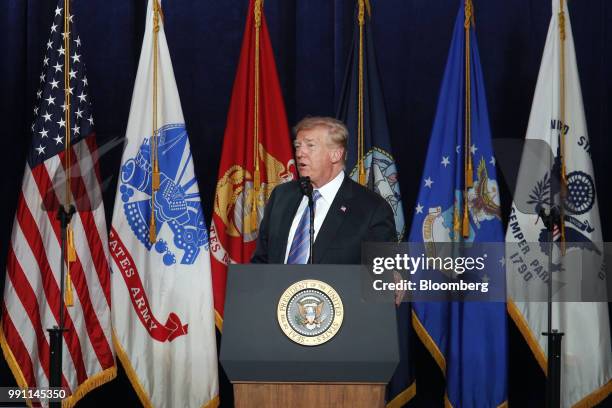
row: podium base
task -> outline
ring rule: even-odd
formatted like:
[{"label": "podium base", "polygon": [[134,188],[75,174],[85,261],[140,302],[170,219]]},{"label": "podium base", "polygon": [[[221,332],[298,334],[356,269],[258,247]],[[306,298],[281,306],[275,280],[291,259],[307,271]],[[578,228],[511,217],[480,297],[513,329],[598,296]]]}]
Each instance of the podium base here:
[{"label": "podium base", "polygon": [[359,408],[384,407],[385,389],[385,384],[328,383],[273,383],[253,382],[243,383],[233,382],[235,408],[268,407],[283,407],[301,408],[324,407],[352,407]]}]

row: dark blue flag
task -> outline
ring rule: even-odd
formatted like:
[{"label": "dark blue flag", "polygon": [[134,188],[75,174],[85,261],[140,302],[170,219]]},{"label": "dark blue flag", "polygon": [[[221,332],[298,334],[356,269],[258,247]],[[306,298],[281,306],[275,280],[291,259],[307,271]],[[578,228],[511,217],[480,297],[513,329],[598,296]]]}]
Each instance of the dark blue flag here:
[{"label": "dark blue flag", "polygon": [[[403,239],[405,232],[405,224],[396,165],[391,150],[390,137],[382,91],[382,86],[379,78],[371,26],[370,6],[368,0],[358,0],[357,5],[352,49],[349,54],[344,82],[337,117],[347,125],[350,134],[346,167],[350,177],[380,194],[390,205],[394,213],[398,242]],[[389,385],[387,399],[389,407],[401,407],[414,396],[416,390],[412,368],[408,360],[411,329],[410,322],[410,306],[407,302],[402,303],[398,300],[397,309],[400,355],[400,363]]]},{"label": "dark blue flag", "polygon": [[[457,18],[441,89],[418,199],[409,238],[410,242],[504,242],[499,206],[500,200],[497,182],[483,78],[473,22],[471,0],[462,0]],[[454,407],[496,407],[507,402],[507,346],[506,305],[502,302],[414,302],[413,327],[446,376],[447,388],[446,403]],[[482,276],[483,281],[494,275],[503,274],[503,254],[495,266],[488,265]]]},{"label": "dark blue flag", "polygon": [[[405,233],[405,224],[396,165],[391,152],[390,138],[381,84],[379,78],[370,23],[369,7],[365,6],[366,0],[358,0],[353,45],[348,57],[347,68],[337,115],[337,118],[346,124],[350,133],[346,169],[352,179],[374,190],[389,202],[394,212],[398,241],[401,241]],[[363,171],[361,181],[359,176],[360,164]],[[360,69],[362,74],[360,82]]]}]

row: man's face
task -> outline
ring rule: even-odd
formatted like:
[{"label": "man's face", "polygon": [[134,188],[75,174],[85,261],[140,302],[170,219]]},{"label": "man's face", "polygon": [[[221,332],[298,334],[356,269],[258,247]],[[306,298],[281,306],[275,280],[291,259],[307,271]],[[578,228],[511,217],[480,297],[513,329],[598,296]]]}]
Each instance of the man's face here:
[{"label": "man's face", "polygon": [[294,142],[296,160],[298,172],[301,177],[310,177],[311,181],[315,188],[320,187],[330,181],[335,175],[335,164],[341,156],[340,149],[330,145],[328,138],[328,129],[321,127],[316,127],[312,129],[303,130],[298,133]]}]

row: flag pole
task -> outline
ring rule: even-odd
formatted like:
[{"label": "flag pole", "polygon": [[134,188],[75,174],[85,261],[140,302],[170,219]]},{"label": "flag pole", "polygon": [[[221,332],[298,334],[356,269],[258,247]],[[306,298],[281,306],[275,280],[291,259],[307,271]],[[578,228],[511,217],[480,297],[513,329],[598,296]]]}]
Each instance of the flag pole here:
[{"label": "flag pole", "polygon": [[158,39],[160,27],[160,6],[158,0],[153,0],[153,17],[154,21],[153,38],[153,69],[152,126],[152,132],[150,142],[151,178],[151,211],[149,223],[149,243],[154,244],[156,240],[155,200],[155,195],[160,186],[160,175],[158,159],[158,126],[157,122],[158,116],[158,61],[159,57],[158,46]]},{"label": "flag pole", "polygon": [[253,146],[254,174],[253,186],[254,191],[250,217],[251,228],[258,228],[257,221],[258,201],[261,184],[259,146],[259,129],[260,125],[259,121],[260,109],[260,39],[262,15],[263,0],[255,0],[254,7],[255,37],[255,48],[254,52],[255,56],[254,67],[254,120],[253,124],[254,128]]},{"label": "flag pole", "polygon": [[464,238],[468,238],[470,233],[469,224],[468,190],[473,187],[473,168],[471,152],[471,65],[470,54],[471,50],[470,41],[470,31],[473,24],[473,5],[471,0],[465,0],[465,19],[464,23],[465,35],[465,91],[464,148],[464,181],[463,204],[462,235]]},{"label": "flag pole", "polygon": [[558,21],[560,54],[559,58],[560,72],[560,94],[559,98],[560,110],[559,115],[560,127],[559,142],[560,148],[559,159],[561,164],[560,169],[560,202],[558,208],[554,206],[553,197],[553,192],[550,193],[550,212],[547,223],[549,242],[548,293],[547,305],[548,311],[548,331],[541,334],[547,337],[547,363],[546,404],[547,408],[560,408],[561,378],[562,338],[564,334],[557,329],[552,329],[552,264],[553,234],[554,228],[557,224],[561,231],[561,257],[565,255],[564,203],[566,195],[567,182],[565,172],[565,111],[565,25],[564,0],[559,0],[559,6]]},{"label": "flag pole", "polygon": [[[48,330],[50,342],[49,381],[49,388],[60,388],[62,384],[62,339],[63,333],[68,330],[64,327],[65,321],[64,307],[73,305],[72,288],[70,277],[70,263],[76,261],[76,254],[74,246],[72,231],[70,224],[72,217],[76,211],[75,207],[71,202],[71,166],[70,103],[70,29],[70,0],[64,0],[64,83],[65,131],[64,170],[66,178],[64,188],[64,203],[59,203],[57,217],[60,222],[61,236],[60,281],[59,312],[59,323]],[[61,408],[61,401],[50,401],[50,408]]]},{"label": "flag pole", "polygon": [[[560,119],[561,125],[559,145],[560,143],[560,181],[561,179],[560,194],[562,204],[567,196],[567,181],[566,174],[565,151],[565,92],[565,41],[566,37],[565,26],[565,18],[563,0],[560,0],[559,22],[560,66],[560,87],[559,91],[560,111]],[[561,242],[561,254],[565,255],[566,244],[565,239],[564,210],[564,206],[561,204],[560,209],[561,215],[560,220]]]},{"label": "flag pole", "polygon": [[359,184],[364,185],[366,184],[365,176],[364,157],[365,152],[364,149],[364,110],[363,81],[364,67],[363,54],[364,43],[363,43],[365,19],[365,0],[359,0],[358,20],[359,26],[359,44],[358,67],[358,115],[357,138],[358,145],[357,148],[358,170]]},{"label": "flag pole", "polygon": [[[64,208],[66,212],[70,213],[73,206],[71,202],[71,171],[72,162],[71,129],[71,115],[70,60],[70,0],[65,0],[64,27],[64,68],[65,122],[65,153],[64,157],[65,161],[64,166],[66,175]],[[67,218],[66,233],[66,242],[67,246],[66,263],[66,273],[65,296],[64,301],[67,306],[73,306],[73,295],[70,271],[70,263],[76,261],[76,252],[74,244],[73,233],[72,229],[70,225],[71,220],[71,216]],[[63,313],[63,307],[60,312]],[[63,282],[61,287],[64,288]]]}]

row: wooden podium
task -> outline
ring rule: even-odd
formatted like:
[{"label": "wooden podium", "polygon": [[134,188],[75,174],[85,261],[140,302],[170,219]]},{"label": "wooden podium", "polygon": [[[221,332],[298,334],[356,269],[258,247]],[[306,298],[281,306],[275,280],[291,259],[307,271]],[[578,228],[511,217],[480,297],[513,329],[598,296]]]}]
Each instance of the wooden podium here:
[{"label": "wooden podium", "polygon": [[297,408],[328,407],[345,407],[366,408],[385,407],[385,384],[355,384],[349,383],[345,384],[323,383],[256,383],[233,383],[235,408],[267,407],[280,408],[290,407]]},{"label": "wooden podium", "polygon": [[[220,355],[220,361],[234,388],[235,408],[252,407],[385,407],[385,388],[392,375],[399,360],[399,351],[394,302],[365,302],[364,290],[371,289],[360,266],[346,265],[231,265],[228,274],[223,332]],[[344,319],[339,332],[329,341],[317,346],[304,346],[293,341],[284,334],[278,322],[277,313],[280,297],[286,289],[295,283],[307,279],[322,281],[334,288],[343,301]]]}]

